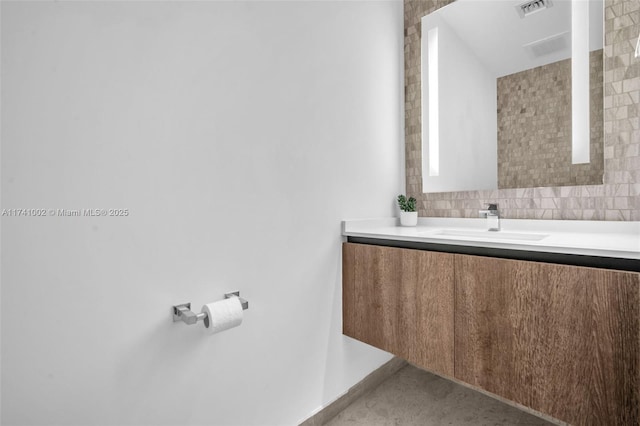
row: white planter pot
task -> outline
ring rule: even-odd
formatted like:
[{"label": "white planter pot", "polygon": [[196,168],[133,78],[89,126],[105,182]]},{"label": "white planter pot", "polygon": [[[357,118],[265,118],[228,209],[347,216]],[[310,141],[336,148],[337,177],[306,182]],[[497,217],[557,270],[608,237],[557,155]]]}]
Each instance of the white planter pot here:
[{"label": "white planter pot", "polygon": [[417,226],[418,214],[417,212],[409,212],[401,211],[400,214],[400,222],[402,226]]}]

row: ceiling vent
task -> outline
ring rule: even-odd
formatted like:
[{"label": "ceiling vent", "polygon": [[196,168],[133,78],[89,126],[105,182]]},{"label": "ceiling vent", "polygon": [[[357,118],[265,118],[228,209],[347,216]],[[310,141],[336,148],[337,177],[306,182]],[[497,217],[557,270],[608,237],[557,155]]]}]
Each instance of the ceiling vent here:
[{"label": "ceiling vent", "polygon": [[571,52],[571,34],[569,31],[553,35],[521,46],[529,53],[532,58],[536,58],[563,51],[565,51],[570,58]]},{"label": "ceiling vent", "polygon": [[548,8],[552,6],[552,2],[549,0],[533,0],[521,4],[515,7],[522,19],[532,14]]}]

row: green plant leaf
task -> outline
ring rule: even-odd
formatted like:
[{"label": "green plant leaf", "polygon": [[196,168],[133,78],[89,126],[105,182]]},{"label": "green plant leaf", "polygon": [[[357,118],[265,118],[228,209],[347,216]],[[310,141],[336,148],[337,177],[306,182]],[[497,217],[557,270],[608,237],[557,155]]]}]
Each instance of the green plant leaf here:
[{"label": "green plant leaf", "polygon": [[408,200],[405,195],[401,194],[399,194],[397,199],[398,203],[399,206],[402,211],[409,212],[415,212],[416,210],[416,200],[414,197],[410,197]]}]

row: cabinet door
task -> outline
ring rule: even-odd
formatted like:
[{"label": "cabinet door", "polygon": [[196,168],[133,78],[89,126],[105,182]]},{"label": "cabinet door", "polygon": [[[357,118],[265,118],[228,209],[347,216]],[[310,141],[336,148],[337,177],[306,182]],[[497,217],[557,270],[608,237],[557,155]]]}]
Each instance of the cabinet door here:
[{"label": "cabinet door", "polygon": [[453,271],[454,255],[414,250],[347,243],[343,244],[343,333],[349,336],[397,355],[416,365],[444,375],[453,376]]},{"label": "cabinet door", "polygon": [[580,267],[456,255],[455,378],[575,425],[637,425],[640,419],[638,414],[640,375],[639,354],[639,296],[640,274]]}]

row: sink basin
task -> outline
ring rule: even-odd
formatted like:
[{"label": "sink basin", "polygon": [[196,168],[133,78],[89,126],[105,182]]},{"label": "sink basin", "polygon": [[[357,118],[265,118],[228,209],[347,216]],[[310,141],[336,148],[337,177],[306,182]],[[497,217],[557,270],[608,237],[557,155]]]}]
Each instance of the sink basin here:
[{"label": "sink basin", "polygon": [[497,231],[498,232],[490,231],[460,230],[445,229],[432,234],[439,236],[466,237],[497,240],[514,240],[535,241],[539,241],[547,237],[549,234],[527,233],[520,233]]}]

